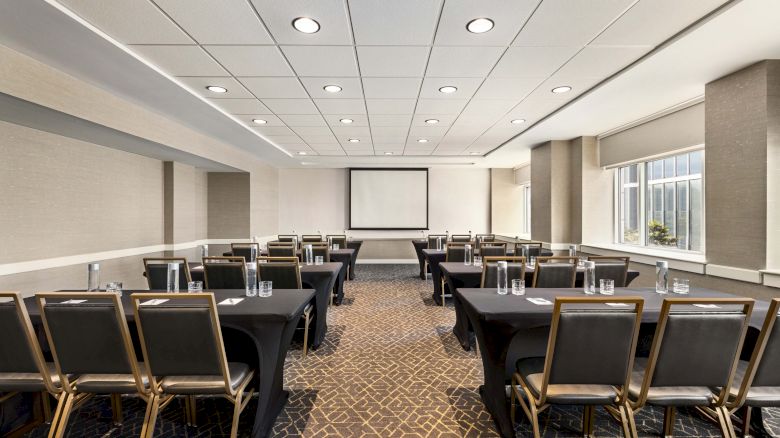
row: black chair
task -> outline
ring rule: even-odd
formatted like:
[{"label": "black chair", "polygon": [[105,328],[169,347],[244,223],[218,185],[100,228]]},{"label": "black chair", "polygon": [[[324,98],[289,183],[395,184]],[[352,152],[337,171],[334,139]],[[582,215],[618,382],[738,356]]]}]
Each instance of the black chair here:
[{"label": "black chair", "polygon": [[305,234],[301,236],[301,243],[322,242],[322,235],[319,234],[315,235],[311,234],[307,235]]},{"label": "black chair", "polygon": [[437,242],[440,238],[441,242],[441,248],[445,248],[444,247],[447,243],[447,235],[428,235],[427,238],[427,249],[436,249],[437,245]]},{"label": "black chair", "polygon": [[476,234],[475,239],[479,241],[480,242],[495,242],[496,238],[495,234]]},{"label": "black chair", "polygon": [[[633,413],[628,403],[628,388],[641,320],[643,300],[637,297],[622,298],[586,297],[558,297],[555,302],[546,355],[542,357],[522,358],[515,363],[517,370],[512,379],[511,400],[511,416],[514,424],[515,406],[518,401],[532,424],[534,438],[540,438],[538,413],[554,404],[584,406],[582,436],[590,437],[593,433],[595,406],[605,406],[620,419],[625,437],[632,438],[636,436]],[[604,304],[608,302],[616,302],[629,306],[625,310],[603,309],[592,309],[593,304]],[[590,307],[577,309],[577,305]]]},{"label": "black chair", "polygon": [[[649,357],[636,359],[629,390],[629,401],[634,411],[649,405],[665,408],[663,434],[670,438],[673,434],[675,407],[682,406],[706,408],[714,411],[724,437],[734,437],[735,433],[726,404],[732,380],[742,348],[754,301],[746,298],[699,299],[695,298],[667,298],[663,302]],[[692,305],[717,306],[717,310],[698,309]]]},{"label": "black chair", "polygon": [[446,251],[445,262],[465,262],[465,243],[448,243]]},{"label": "black chair", "polygon": [[498,261],[507,261],[507,283],[510,288],[512,280],[516,279],[525,280],[525,258],[514,256],[488,256],[483,258],[483,267],[480,288],[496,288],[498,284]]},{"label": "black chair", "polygon": [[[287,258],[282,257],[278,258],[263,258],[258,259],[258,277],[260,281],[271,281],[274,288],[283,289],[302,289],[302,283],[299,264],[297,258],[293,257]],[[313,305],[309,302],[304,310],[302,319],[304,326],[303,357],[306,357],[308,352],[308,345],[309,329],[312,318]],[[269,263],[262,263],[264,259]]]},{"label": "black chair", "polygon": [[[207,292],[176,295],[166,295],[150,293],[139,293],[131,295],[143,355],[149,371],[152,393],[146,437],[152,437],[157,416],[160,410],[176,396],[185,396],[188,424],[195,424],[195,395],[222,396],[234,404],[230,438],[237,438],[239,416],[250,400],[254,391],[249,385],[255,375],[254,371],[245,363],[227,361],[214,295]],[[142,302],[165,297],[169,302],[154,306],[145,306]]]},{"label": "black chair", "polygon": [[270,243],[268,245],[268,255],[271,257],[296,257],[297,252],[295,246],[290,243],[278,243],[274,244]]},{"label": "black chair", "polygon": [[479,248],[479,255],[483,257],[502,256],[506,255],[506,242],[481,242]]},{"label": "black chair", "polygon": [[530,242],[526,243],[516,243],[514,250],[514,255],[521,256],[523,255],[523,248],[526,244],[528,247],[528,252],[529,253],[525,254],[527,258],[534,257],[538,257],[542,256],[543,250],[541,242]]},{"label": "black chair", "polygon": [[339,245],[340,250],[341,249],[347,249],[347,236],[345,235],[327,235],[325,239],[330,241],[331,245]]},{"label": "black chair", "polygon": [[0,292],[0,299],[11,299],[7,302],[0,303],[0,368],[0,393],[4,393],[0,398],[0,404],[21,393],[36,393],[40,399],[44,420],[51,423],[53,431],[57,422],[52,415],[50,400],[50,395],[59,400],[63,393],[59,375],[53,362],[46,362],[21,294],[20,292]]},{"label": "black chair", "polygon": [[626,287],[628,271],[630,261],[630,257],[616,256],[589,256],[587,260],[595,262],[595,284],[598,285],[601,279],[610,279],[614,281],[616,287]]},{"label": "black chair", "polygon": [[246,266],[244,257],[231,256],[233,257],[221,256],[223,257],[204,257],[203,262],[205,287],[209,289],[246,289]]},{"label": "black chair", "polygon": [[559,257],[537,257],[533,279],[533,288],[574,288],[575,286],[578,258],[576,257],[561,256]]},{"label": "black chair", "polygon": [[281,242],[292,243],[298,240],[298,236],[296,235],[278,235],[277,238],[278,242]]},{"label": "black chair", "polygon": [[[302,245],[301,260],[304,260],[304,255],[305,247],[309,245],[312,247],[312,257],[315,258],[319,256],[323,257],[323,262],[326,263],[330,262],[330,249],[326,242],[319,242],[315,243],[305,242]],[[314,259],[311,261],[314,262]]]},{"label": "black chair", "polygon": [[[94,394],[110,394],[114,423],[118,424],[122,422],[121,395],[126,394],[138,395],[147,402],[147,414],[150,409],[153,399],[143,365],[137,360],[120,298],[116,293],[72,293],[53,292],[36,294],[36,300],[40,309],[44,329],[64,392],[57,405],[58,420],[48,435],[53,438],[59,438],[64,435],[71,412]],[[83,300],[86,302],[75,302],[69,300]],[[148,424],[145,418],[144,427]]]},{"label": "black chair", "polygon": [[192,281],[188,263],[185,257],[174,257],[166,258],[143,258],[146,279],[150,290],[167,290],[168,263],[179,263],[179,288],[186,288],[188,283]]},{"label": "black chair", "polygon": [[451,237],[451,241],[457,243],[469,243],[473,237],[469,234],[453,234]]},{"label": "black chair", "polygon": [[[243,257],[246,262],[251,262],[255,258],[260,255],[260,248],[259,243],[253,243],[231,243],[231,250],[232,256],[239,257]],[[254,248],[254,254],[252,253]]]}]

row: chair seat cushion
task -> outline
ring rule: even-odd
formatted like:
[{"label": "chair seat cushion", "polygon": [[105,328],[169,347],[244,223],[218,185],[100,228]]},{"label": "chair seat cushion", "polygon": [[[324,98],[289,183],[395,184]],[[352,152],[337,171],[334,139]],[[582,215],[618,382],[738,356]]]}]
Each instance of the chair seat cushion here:
[{"label": "chair seat cushion", "polygon": [[[546,402],[557,404],[590,405],[609,405],[614,403],[618,395],[615,388],[610,385],[548,384]],[[534,397],[538,398],[542,388],[545,357],[540,357],[519,359],[516,364],[517,370],[532,392]]]},{"label": "chair seat cushion", "polygon": [[[135,379],[132,374],[81,374],[75,381],[76,391],[81,392],[88,392],[96,394],[131,394],[139,392],[135,384]],[[138,371],[141,375],[141,381],[145,388],[149,388],[149,379],[146,369],[146,365],[142,362],[138,362]]]},{"label": "chair seat cushion", "polygon": [[[749,388],[747,396],[745,400],[745,405],[753,407],[780,407],[780,387],[765,386],[753,387]],[[737,367],[730,391],[730,396],[737,397],[748,366],[748,361],[739,361]]]},{"label": "chair seat cushion", "polygon": [[[171,394],[225,394],[225,384],[222,375],[197,375],[195,376],[168,376],[161,378],[160,383],[164,392]],[[247,364],[242,363],[230,362],[228,365],[231,389],[236,390],[239,386],[252,372]]]},{"label": "chair seat cushion", "polygon": [[[37,392],[46,390],[43,377],[40,373],[0,373],[0,392]],[[60,378],[54,363],[46,363],[54,388],[61,388]]]},{"label": "chair seat cushion", "polygon": [[[650,387],[648,391],[647,404],[662,406],[709,406],[713,401],[715,396],[712,390],[708,387],[694,386],[684,386]],[[648,359],[646,358],[636,358],[631,378],[629,389],[629,395],[632,400],[636,400],[639,396],[643,380]]]}]

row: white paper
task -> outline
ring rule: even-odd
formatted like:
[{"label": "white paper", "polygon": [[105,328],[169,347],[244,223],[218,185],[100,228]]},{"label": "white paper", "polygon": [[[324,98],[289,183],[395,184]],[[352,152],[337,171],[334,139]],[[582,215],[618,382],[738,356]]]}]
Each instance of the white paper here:
[{"label": "white paper", "polygon": [[153,306],[161,304],[166,302],[170,300],[168,299],[154,299],[147,301],[140,304],[141,305],[146,305]]},{"label": "white paper", "polygon": [[239,303],[245,299],[243,298],[228,298],[218,303],[218,305],[235,305]]},{"label": "white paper", "polygon": [[59,304],[78,304],[83,303],[87,301],[86,299],[70,299],[72,300],[68,300],[61,303]]},{"label": "white paper", "polygon": [[526,298],[528,301],[536,305],[551,305],[554,304],[550,301],[546,299],[542,298]]},{"label": "white paper", "polygon": [[694,306],[702,308],[720,308],[720,306],[713,304],[693,304]]},{"label": "white paper", "polygon": [[606,303],[606,305],[614,307],[627,307],[630,306],[626,303]]}]

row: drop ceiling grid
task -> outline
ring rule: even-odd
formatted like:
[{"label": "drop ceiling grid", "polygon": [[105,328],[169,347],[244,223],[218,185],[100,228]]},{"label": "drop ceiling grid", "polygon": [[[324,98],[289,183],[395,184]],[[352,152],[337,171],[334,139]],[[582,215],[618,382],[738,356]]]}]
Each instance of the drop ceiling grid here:
[{"label": "drop ceiling grid", "polygon": [[[657,26],[645,30],[653,35],[644,39],[625,31],[625,22],[636,22],[638,13],[656,16],[679,6],[672,0],[592,0],[573,6],[569,0],[499,0],[485,3],[468,0],[396,0],[391,8],[385,0],[289,0],[199,0],[196,4],[186,0],[115,0],[109,8],[100,0],[57,0],[71,10],[182,81],[196,94],[206,97],[288,152],[382,155],[387,152],[415,155],[488,153],[652,49],[662,33]],[[688,21],[678,20],[664,28],[675,32],[721,4],[726,0],[704,0],[700,6],[680,6]],[[310,36],[295,31],[290,22],[301,15],[319,20],[321,31]],[[491,17],[497,26],[486,34],[471,34],[465,29],[469,18]],[[330,78],[344,89],[340,97],[329,96],[318,89]],[[209,80],[228,85],[228,94],[220,96],[201,90]],[[547,88],[566,84],[583,86],[563,96],[552,95]],[[445,82],[459,87],[453,96],[432,91]],[[441,119],[436,130],[423,130],[427,118]],[[331,133],[303,134],[304,127],[323,127]],[[251,122],[252,116],[268,118],[269,124],[260,126]],[[350,132],[360,133],[361,143],[348,143]],[[357,121],[352,125],[340,124],[339,119],[346,117]],[[264,53],[263,63],[251,58],[251,53]],[[519,126],[508,123],[516,117],[527,121]],[[428,144],[417,144],[417,138],[428,138]],[[386,56],[404,56],[393,63]]]}]

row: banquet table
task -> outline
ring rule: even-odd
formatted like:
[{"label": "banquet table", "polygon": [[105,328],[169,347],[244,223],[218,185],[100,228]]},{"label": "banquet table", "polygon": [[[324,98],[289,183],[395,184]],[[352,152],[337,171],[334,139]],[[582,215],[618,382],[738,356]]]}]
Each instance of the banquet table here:
[{"label": "banquet table", "polygon": [[[526,296],[498,295],[494,289],[458,288],[454,294],[462,304],[475,331],[484,370],[484,383],[480,388],[480,394],[487,409],[491,414],[501,435],[505,437],[514,437],[514,430],[511,422],[506,387],[518,358],[544,356],[552,317],[553,305],[535,305],[526,298],[539,297],[554,302],[556,296],[583,296],[582,292],[574,289],[526,289]],[[616,288],[615,296],[638,296],[645,299],[641,323],[655,323],[658,319],[663,299],[675,294],[659,295],[654,288]],[[760,330],[768,307],[768,302],[756,301],[749,324],[752,330]],[[704,289],[692,288],[689,297],[708,298],[736,297],[733,295]],[[604,305],[593,305],[594,308],[610,309]],[[699,312],[707,309],[694,308]],[[746,349],[753,347],[746,344]]]},{"label": "banquet table", "polygon": [[[314,330],[310,330],[310,337],[309,341],[312,348],[317,349],[324,339],[327,331],[327,312],[331,294],[335,283],[339,278],[343,284],[343,276],[345,271],[342,263],[331,262],[320,265],[307,265],[303,264],[300,266],[302,283],[304,287],[309,286],[315,290],[314,305],[315,309],[314,316]],[[193,281],[203,281],[203,268],[201,263],[189,263],[191,275]]]},{"label": "banquet table", "polygon": [[[445,262],[439,264],[440,271],[451,289],[464,288],[479,288],[481,283],[482,267],[471,265],[466,265],[460,262]],[[465,313],[459,299],[454,294],[453,301],[456,319],[453,332],[463,348],[468,351],[472,345],[472,339],[473,330]],[[527,264],[525,274],[525,283],[529,288],[532,283],[535,267]],[[584,273],[584,268],[578,268],[575,285],[582,288]],[[636,278],[639,276],[639,272],[635,270],[629,270],[627,277],[627,287]]]},{"label": "banquet table", "polygon": [[[218,305],[217,309],[223,332],[228,359],[246,361],[257,373],[255,387],[258,400],[254,423],[251,436],[257,438],[268,436],[277,416],[286,403],[289,394],[283,387],[283,371],[285,359],[294,333],[306,304],[310,302],[315,293],[313,289],[296,289],[292,290],[274,289],[272,296],[263,298],[255,297],[247,298],[234,305]],[[37,330],[41,328],[40,311],[34,297],[28,297],[25,302],[32,321]],[[124,291],[122,300],[125,316],[131,323],[134,319],[133,306],[129,296],[134,292],[150,292],[146,291]],[[218,303],[228,298],[244,297],[244,290],[212,290]]]},{"label": "banquet table", "polygon": [[[347,279],[350,280],[354,280],[355,276],[355,268],[358,255],[363,243],[363,240],[355,240],[349,239],[347,242],[347,247],[337,250],[331,250],[331,257],[335,260],[345,262],[349,269]],[[349,260],[342,256],[344,254],[349,254]],[[277,240],[270,242],[275,243],[280,242]],[[352,252],[345,251],[347,250],[352,250]],[[336,257],[333,256],[335,252]]]}]

